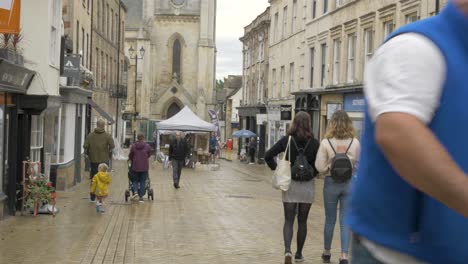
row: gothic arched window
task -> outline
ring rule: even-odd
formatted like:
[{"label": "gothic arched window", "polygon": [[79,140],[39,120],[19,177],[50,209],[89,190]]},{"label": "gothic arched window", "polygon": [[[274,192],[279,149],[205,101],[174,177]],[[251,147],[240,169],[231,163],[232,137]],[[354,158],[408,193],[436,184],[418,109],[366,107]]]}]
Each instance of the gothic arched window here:
[{"label": "gothic arched window", "polygon": [[173,77],[176,77],[179,82],[181,79],[181,43],[179,39],[176,39],[174,42],[173,46],[172,63],[172,73]]}]

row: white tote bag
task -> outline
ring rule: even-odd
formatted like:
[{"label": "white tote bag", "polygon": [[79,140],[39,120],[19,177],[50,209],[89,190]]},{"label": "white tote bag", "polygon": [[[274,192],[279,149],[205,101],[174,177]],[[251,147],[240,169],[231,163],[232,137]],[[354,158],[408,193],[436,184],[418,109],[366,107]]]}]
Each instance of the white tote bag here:
[{"label": "white tote bag", "polygon": [[287,152],[289,157],[290,153],[290,144],[291,136],[289,136],[288,141],[288,143],[283,158],[278,160],[276,169],[273,174],[272,179],[272,184],[273,188],[282,190],[283,191],[287,191],[289,188],[291,181],[291,172],[290,163],[286,158],[286,154]]}]

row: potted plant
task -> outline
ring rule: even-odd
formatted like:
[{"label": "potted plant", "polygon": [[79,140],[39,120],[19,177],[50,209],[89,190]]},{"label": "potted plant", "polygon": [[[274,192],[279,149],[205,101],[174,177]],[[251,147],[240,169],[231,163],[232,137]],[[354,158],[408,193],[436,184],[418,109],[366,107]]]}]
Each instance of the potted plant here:
[{"label": "potted plant", "polygon": [[30,177],[28,183],[27,188],[27,192],[25,201],[24,201],[27,209],[32,209],[34,212],[35,217],[38,212],[39,207],[46,204],[50,204],[55,201],[56,195],[55,189],[52,185],[52,183],[47,180],[44,176],[40,175],[41,176],[36,176]]},{"label": "potted plant", "polygon": [[23,35],[21,33],[15,34],[3,33],[2,35],[1,33],[0,44],[0,58],[2,58],[11,62],[19,65],[23,65],[24,64],[23,57],[21,54],[21,50],[20,46],[19,46],[23,39]]}]

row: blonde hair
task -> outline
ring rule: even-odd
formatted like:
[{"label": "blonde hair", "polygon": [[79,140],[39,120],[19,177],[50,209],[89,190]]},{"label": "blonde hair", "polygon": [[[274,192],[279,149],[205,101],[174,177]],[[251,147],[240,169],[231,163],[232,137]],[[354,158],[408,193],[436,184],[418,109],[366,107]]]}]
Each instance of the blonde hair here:
[{"label": "blonde hair", "polygon": [[98,170],[101,172],[107,172],[108,170],[108,165],[104,163],[102,163],[98,165]]},{"label": "blonde hair", "polygon": [[346,112],[341,110],[335,112],[330,120],[326,131],[325,138],[330,139],[330,138],[343,139],[354,138],[356,133],[351,120]]}]

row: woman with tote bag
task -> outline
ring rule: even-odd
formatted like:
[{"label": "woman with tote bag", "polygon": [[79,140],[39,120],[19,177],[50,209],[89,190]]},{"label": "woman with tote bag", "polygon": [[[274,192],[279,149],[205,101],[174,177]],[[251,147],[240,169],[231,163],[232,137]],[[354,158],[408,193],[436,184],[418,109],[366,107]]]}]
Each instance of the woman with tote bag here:
[{"label": "woman with tote bag", "polygon": [[[298,112],[295,117],[289,130],[288,135],[279,140],[265,155],[265,160],[268,166],[273,170],[277,169],[277,163],[274,158],[284,151],[289,164],[293,171],[289,188],[282,188],[282,196],[284,211],[285,221],[283,229],[283,233],[285,248],[285,264],[292,264],[292,257],[291,244],[293,236],[293,229],[295,217],[297,212],[298,223],[297,242],[297,250],[295,256],[295,261],[298,262],[304,261],[302,253],[307,234],[307,220],[310,208],[314,200],[314,189],[315,185],[314,178],[317,173],[314,164],[316,156],[319,147],[319,143],[312,135],[310,115],[305,112]],[[309,168],[302,172],[301,168]]]}]

